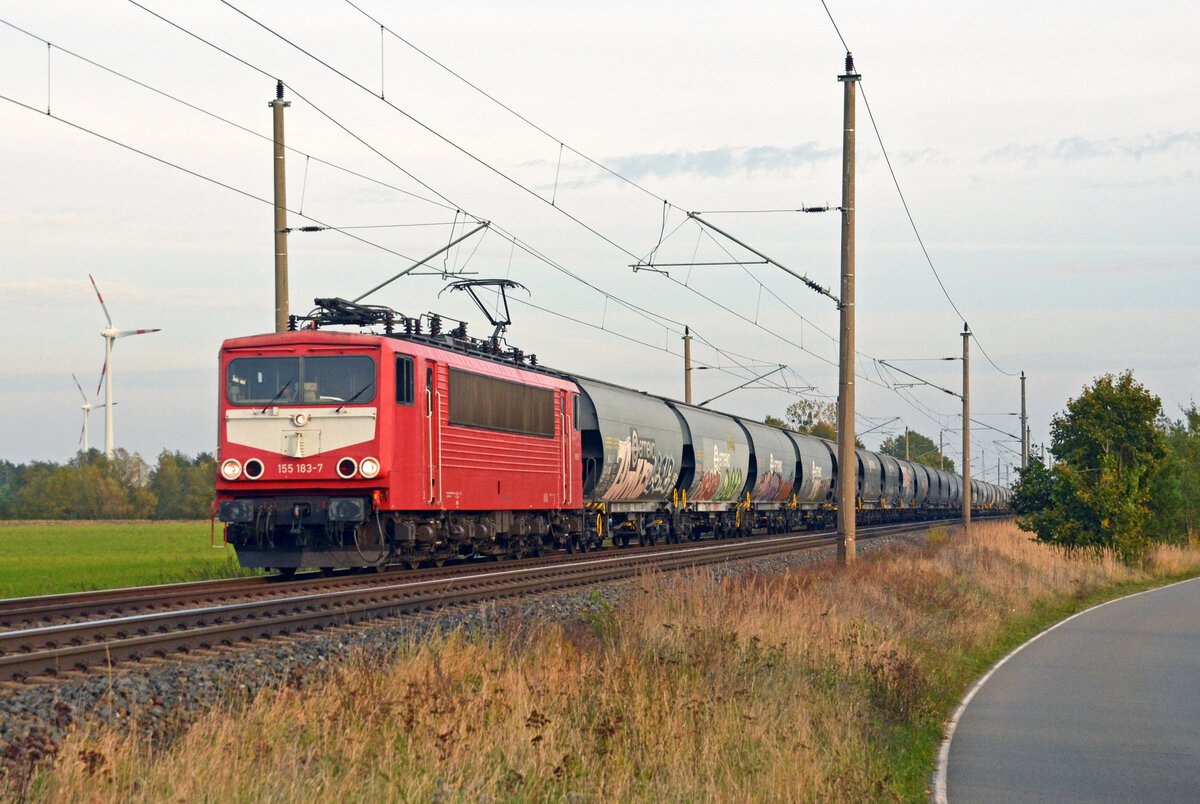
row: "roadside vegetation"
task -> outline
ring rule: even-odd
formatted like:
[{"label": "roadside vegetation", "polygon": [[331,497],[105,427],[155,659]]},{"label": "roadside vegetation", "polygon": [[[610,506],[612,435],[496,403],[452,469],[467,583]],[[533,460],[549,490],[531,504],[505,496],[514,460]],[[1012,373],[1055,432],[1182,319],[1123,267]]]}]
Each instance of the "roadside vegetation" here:
[{"label": "roadside vegetation", "polygon": [[827,562],[769,574],[650,576],[628,585],[617,608],[596,594],[572,623],[516,621],[492,634],[451,633],[403,643],[383,666],[353,659],[322,674],[297,667],[291,685],[201,716],[167,745],[153,745],[134,728],[77,731],[56,751],[53,766],[9,767],[7,782],[35,801],[535,801],[923,801],[944,721],[969,682],[1006,651],[1047,624],[1102,598],[1200,573],[1200,551],[1156,543],[1132,566],[1112,551],[1075,551],[1036,542],[1011,523],[979,522],[968,537],[939,528],[923,545],[868,552],[848,570]]},{"label": "roadside vegetation", "polygon": [[1114,551],[1127,563],[1137,563],[1155,543],[1194,544],[1200,539],[1200,414],[1194,402],[1177,421],[1163,414],[1160,400],[1126,372],[1117,377],[1104,375],[1067,403],[1065,411],[1054,417],[1051,427],[1053,461],[1049,467],[1034,460],[1015,485],[1013,505],[1020,526],[1041,541],[1071,550]]}]

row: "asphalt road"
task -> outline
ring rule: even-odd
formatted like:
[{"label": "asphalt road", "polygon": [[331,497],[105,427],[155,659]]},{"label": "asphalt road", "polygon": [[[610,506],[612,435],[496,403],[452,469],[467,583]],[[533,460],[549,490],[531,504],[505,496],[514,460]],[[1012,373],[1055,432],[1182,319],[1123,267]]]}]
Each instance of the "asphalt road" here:
[{"label": "asphalt road", "polygon": [[945,789],[949,802],[1155,802],[1200,801],[1200,579],[1111,602],[1075,616],[1025,646],[992,673],[963,710],[951,739],[945,771]]}]

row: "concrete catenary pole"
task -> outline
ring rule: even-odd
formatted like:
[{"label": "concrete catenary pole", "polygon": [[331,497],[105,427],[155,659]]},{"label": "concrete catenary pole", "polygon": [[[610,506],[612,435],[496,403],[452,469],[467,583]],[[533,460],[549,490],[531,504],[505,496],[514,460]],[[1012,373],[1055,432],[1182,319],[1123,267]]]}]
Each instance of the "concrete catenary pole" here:
[{"label": "concrete catenary pole", "polygon": [[1021,383],[1021,413],[1020,413],[1022,433],[1021,444],[1021,469],[1026,470],[1028,463],[1029,444],[1028,435],[1028,429],[1026,407],[1026,376],[1022,370],[1020,377]]},{"label": "concrete catenary pole", "polygon": [[838,456],[837,523],[837,557],[840,564],[848,564],[855,561],[857,461],[855,451],[855,387],[854,383],[855,339],[854,317],[855,309],[854,214],[855,194],[855,86],[860,77],[854,70],[852,53],[847,52],[845,60],[845,74],[837,78],[844,86],[843,156],[840,317],[839,344],[839,391],[837,444]]},{"label": "concrete catenary pole", "polygon": [[268,105],[273,109],[274,175],[275,312],[275,332],[283,332],[288,329],[289,311],[286,192],[285,183],[284,110],[291,103],[283,100],[283,81],[277,81],[276,96]]},{"label": "concrete catenary pole", "polygon": [[963,392],[962,396],[963,404],[963,465],[962,469],[963,487],[963,497],[962,504],[964,533],[969,532],[971,517],[971,471],[970,448],[970,414],[969,391],[969,342],[971,333],[965,321],[962,335],[963,341]]},{"label": "concrete catenary pole", "polygon": [[683,336],[684,346],[684,377],[685,403],[692,404],[692,386],[691,375],[692,371],[691,356],[691,343],[690,328],[685,325],[685,335]]}]

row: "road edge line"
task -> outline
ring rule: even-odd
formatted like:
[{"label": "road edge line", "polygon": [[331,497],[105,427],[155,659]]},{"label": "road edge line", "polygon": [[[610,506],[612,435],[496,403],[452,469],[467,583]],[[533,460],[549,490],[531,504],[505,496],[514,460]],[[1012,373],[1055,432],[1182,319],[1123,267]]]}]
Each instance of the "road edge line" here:
[{"label": "road edge line", "polygon": [[1185,579],[1120,597],[1094,605],[1052,625],[1015,648],[999,660],[971,686],[946,724],[934,773],[933,798],[935,804],[948,804],[947,791],[947,775],[950,745],[960,718],[975,695],[997,670],[1017,654],[1047,634],[1077,618],[1092,611],[1117,602],[1199,580],[1200,578],[1194,577]]}]

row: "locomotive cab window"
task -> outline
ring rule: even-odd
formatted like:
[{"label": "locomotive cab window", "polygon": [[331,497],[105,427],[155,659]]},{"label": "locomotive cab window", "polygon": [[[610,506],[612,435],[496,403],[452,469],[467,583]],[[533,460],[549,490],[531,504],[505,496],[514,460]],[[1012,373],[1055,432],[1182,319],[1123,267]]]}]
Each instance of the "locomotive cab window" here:
[{"label": "locomotive cab window", "polygon": [[415,400],[415,387],[414,362],[412,357],[401,355],[396,355],[396,403],[402,405],[412,405]]},{"label": "locomotive cab window", "polygon": [[242,406],[342,404],[361,404],[371,402],[375,396],[375,360],[368,355],[337,355],[327,356],[252,357],[236,358],[229,362],[226,372],[226,398],[229,404]]},{"label": "locomotive cab window", "polygon": [[449,375],[449,414],[450,424],[553,438],[555,432],[554,392],[547,388],[540,388],[450,368]]}]

